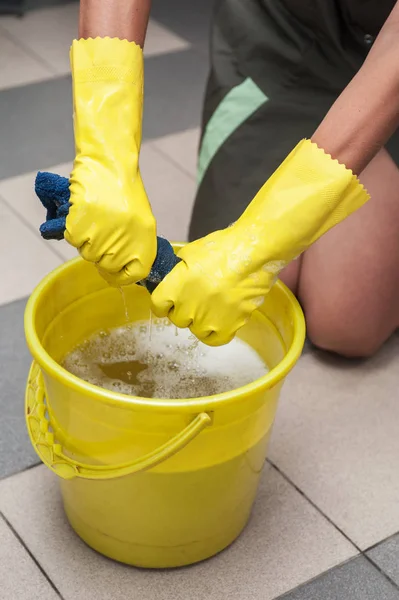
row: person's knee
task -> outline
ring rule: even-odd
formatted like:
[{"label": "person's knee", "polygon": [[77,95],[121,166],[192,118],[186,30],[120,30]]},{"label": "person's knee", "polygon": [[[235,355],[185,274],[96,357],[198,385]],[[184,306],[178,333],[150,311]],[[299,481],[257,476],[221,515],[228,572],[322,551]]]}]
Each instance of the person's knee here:
[{"label": "person's knee", "polygon": [[333,304],[314,301],[304,303],[304,309],[306,317],[308,338],[317,348],[349,358],[368,358],[374,355],[385,341],[378,323],[378,317],[371,319],[361,317],[355,303],[339,302]]}]

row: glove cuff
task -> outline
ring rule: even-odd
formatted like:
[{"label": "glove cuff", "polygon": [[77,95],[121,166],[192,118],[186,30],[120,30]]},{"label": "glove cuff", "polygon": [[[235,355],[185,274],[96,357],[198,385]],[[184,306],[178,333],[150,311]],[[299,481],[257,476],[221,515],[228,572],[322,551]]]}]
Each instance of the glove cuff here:
[{"label": "glove cuff", "polygon": [[243,231],[256,238],[269,260],[289,262],[304,251],[325,233],[363,205],[369,199],[369,195],[356,176],[348,169],[326,153],[310,140],[302,140],[293,150],[260,190],[236,224]]},{"label": "glove cuff", "polygon": [[70,56],[72,76],[75,83],[116,82],[118,81],[143,86],[143,51],[137,44],[116,38],[106,37],[74,40],[70,50]]},{"label": "glove cuff", "polygon": [[101,156],[102,162],[107,162],[107,156],[114,158],[125,152],[125,163],[137,168],[138,158],[141,142],[143,95],[143,53],[141,48],[132,41],[108,38],[83,39],[73,41],[70,53],[73,89],[75,143],[77,156]]}]

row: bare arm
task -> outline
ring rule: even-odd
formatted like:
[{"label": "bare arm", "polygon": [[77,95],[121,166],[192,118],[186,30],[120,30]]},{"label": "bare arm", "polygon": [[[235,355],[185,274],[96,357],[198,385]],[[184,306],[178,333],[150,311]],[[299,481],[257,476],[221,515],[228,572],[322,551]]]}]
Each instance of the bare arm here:
[{"label": "bare arm", "polygon": [[338,98],[312,137],[312,141],[357,174],[361,172],[384,145],[399,125],[399,2],[397,2],[373,46],[363,66]]},{"label": "bare arm", "polygon": [[144,43],[151,5],[151,0],[80,0],[79,33],[79,38],[111,37],[115,37],[132,41],[143,47]]}]

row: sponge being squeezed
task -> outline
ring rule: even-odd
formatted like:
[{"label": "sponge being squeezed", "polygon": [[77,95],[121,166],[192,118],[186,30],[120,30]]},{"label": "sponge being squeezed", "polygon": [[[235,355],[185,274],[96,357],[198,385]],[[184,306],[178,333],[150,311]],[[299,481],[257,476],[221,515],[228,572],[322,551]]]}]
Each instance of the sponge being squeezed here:
[{"label": "sponge being squeezed", "polygon": [[[69,201],[70,197],[69,184],[69,180],[56,174],[45,172],[39,172],[36,177],[35,184],[35,190],[36,194],[47,211],[46,220],[40,227],[40,232],[43,238],[47,240],[60,240],[64,239],[64,233],[66,226],[66,219],[71,205]],[[138,283],[145,287],[151,293],[180,260],[175,254],[171,245],[167,239],[157,236],[157,252],[156,257],[150,272],[146,279]]]}]

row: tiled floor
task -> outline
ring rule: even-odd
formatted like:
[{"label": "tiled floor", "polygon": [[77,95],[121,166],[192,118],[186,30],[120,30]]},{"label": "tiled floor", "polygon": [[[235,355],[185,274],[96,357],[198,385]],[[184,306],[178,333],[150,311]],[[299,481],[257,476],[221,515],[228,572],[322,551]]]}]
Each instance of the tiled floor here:
[{"label": "tiled floor", "polygon": [[[24,19],[0,17],[0,337],[0,600],[62,599],[67,600],[189,600],[275,600],[399,600],[399,439],[398,434],[399,336],[394,336],[377,357],[366,363],[349,363],[318,354],[308,347],[284,389],[270,450],[252,519],[246,531],[230,549],[213,559],[192,568],[167,572],[151,572],[130,568],[108,561],[85,546],[69,528],[62,509],[57,481],[43,466],[39,466],[26,435],[23,414],[24,385],[30,361],[23,334],[23,312],[26,298],[38,281],[50,270],[76,253],[66,243],[43,243],[37,231],[43,215],[32,189],[35,170],[51,170],[68,176],[73,153],[68,47],[77,29],[77,3],[60,0],[41,0],[42,9],[29,11]],[[207,38],[212,0],[154,0],[146,50],[146,91],[144,137],[141,161],[143,176],[159,225],[159,231],[171,239],[185,240],[195,189],[195,171],[202,96],[207,69]]]}]

